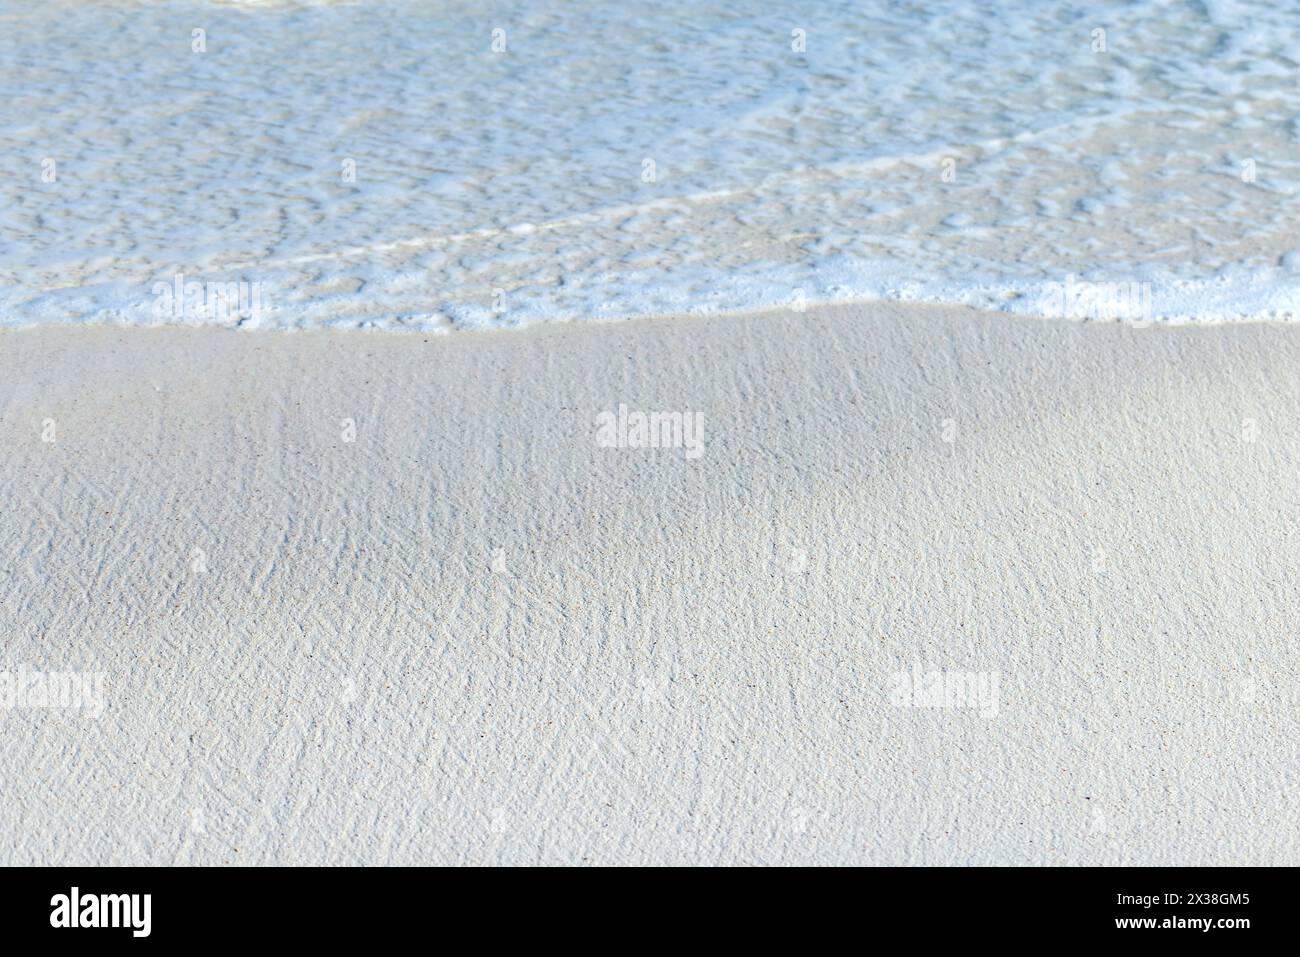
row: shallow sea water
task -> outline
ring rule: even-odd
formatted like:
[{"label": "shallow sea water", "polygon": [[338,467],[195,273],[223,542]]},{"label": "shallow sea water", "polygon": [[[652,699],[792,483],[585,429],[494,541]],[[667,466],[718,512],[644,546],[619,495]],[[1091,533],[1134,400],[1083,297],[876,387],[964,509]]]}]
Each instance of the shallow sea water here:
[{"label": "shallow sea water", "polygon": [[[439,3],[378,0],[350,3],[0,2],[0,324],[212,322],[258,327],[504,328],[542,320],[711,312],[869,298],[961,303],[1013,312],[1108,320],[1292,320],[1300,316],[1300,89],[1298,17],[1274,3],[1199,3],[887,2]],[[244,300],[218,301],[207,284],[243,283]]]}]

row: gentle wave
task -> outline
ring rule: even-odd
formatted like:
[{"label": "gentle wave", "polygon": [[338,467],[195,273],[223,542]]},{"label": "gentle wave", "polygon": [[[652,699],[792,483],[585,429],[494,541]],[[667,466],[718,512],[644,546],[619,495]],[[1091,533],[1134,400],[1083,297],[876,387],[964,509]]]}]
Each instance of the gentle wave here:
[{"label": "gentle wave", "polygon": [[418,2],[158,4],[0,1],[0,138],[19,147],[0,151],[0,325],[58,322],[217,323],[255,327],[500,328],[547,320],[726,311],[862,299],[960,303],[1017,313],[1132,322],[1290,320],[1300,317],[1300,256],[1295,238],[1300,176],[1296,18],[1268,3],[1099,2],[1086,11],[1027,0],[998,3],[665,3],[643,10],[622,4],[432,5]]}]

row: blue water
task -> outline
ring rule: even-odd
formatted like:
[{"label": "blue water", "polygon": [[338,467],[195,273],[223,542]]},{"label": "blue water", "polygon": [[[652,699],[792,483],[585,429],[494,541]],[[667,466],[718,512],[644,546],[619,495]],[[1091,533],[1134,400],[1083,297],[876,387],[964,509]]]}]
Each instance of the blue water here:
[{"label": "blue water", "polygon": [[[1063,287],[1104,290],[1065,315],[1126,321],[1292,319],[1300,314],[1300,243],[1295,239],[1300,166],[1297,16],[1269,3],[853,3],[838,2],[616,3],[112,3],[0,1],[0,324],[211,322],[249,326],[510,327],[548,319],[601,319],[875,299],[965,303],[1012,312],[1051,314]],[[257,285],[256,312],[159,303],[179,283]],[[1141,311],[1089,306],[1141,286]]]}]

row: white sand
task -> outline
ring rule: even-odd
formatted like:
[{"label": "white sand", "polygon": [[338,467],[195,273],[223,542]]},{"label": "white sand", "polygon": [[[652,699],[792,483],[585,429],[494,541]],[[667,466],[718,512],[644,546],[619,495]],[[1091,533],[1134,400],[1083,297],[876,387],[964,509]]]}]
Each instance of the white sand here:
[{"label": "white sand", "polygon": [[[1300,328],[1276,325],[1141,329],[880,305],[789,314],[564,326],[453,336],[97,328],[0,331],[0,668],[102,673],[105,710],[0,710],[0,863],[1017,863],[1300,864],[1300,739],[1296,734],[1296,652],[1300,614]],[[705,453],[597,447],[595,416],[618,407],[702,413]],[[898,707],[895,674],[916,667],[998,679],[996,709]]]}]

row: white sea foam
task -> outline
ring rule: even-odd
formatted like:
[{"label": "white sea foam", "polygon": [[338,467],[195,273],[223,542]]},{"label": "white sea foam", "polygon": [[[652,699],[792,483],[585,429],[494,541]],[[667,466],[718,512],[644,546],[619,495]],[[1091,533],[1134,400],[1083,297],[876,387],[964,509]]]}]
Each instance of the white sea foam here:
[{"label": "white sea foam", "polygon": [[[1030,0],[919,3],[763,2],[438,4],[382,0],[348,3],[0,2],[0,324],[97,321],[222,323],[249,326],[507,327],[550,318],[611,318],[878,298],[961,303],[1036,315],[1066,283],[1142,286],[1149,307],[1140,315],[1065,311],[1079,318],[1215,321],[1300,318],[1300,260],[1295,198],[1300,194],[1300,48],[1292,16],[1273,3],[1096,2],[1086,11]],[[155,291],[179,280],[261,290],[259,310],[160,308]]]}]

